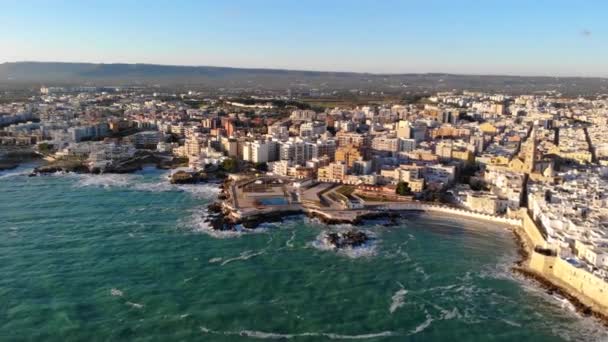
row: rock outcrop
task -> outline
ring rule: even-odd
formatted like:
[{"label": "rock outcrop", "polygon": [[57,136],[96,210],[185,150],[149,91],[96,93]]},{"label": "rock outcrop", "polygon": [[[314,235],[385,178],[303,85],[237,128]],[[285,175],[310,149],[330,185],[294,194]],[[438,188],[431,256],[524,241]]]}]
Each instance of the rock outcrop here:
[{"label": "rock outcrop", "polygon": [[197,172],[177,171],[171,175],[170,183],[175,184],[193,184],[206,181],[208,178],[206,173],[202,172]]},{"label": "rock outcrop", "polygon": [[333,232],[327,233],[324,239],[326,243],[336,248],[344,248],[348,247],[353,248],[362,246],[370,240],[369,236],[361,231],[354,230],[350,230],[345,232]]}]

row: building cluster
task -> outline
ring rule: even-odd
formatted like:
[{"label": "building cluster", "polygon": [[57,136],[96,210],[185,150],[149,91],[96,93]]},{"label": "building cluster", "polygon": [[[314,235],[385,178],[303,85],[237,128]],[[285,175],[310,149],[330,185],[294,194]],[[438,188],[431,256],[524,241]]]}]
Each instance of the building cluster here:
[{"label": "building cluster", "polygon": [[606,172],[602,167],[608,166],[608,135],[603,133],[608,123],[608,101],[607,97],[585,98],[564,98],[556,94],[514,96],[473,92],[442,92],[415,103],[356,106],[318,110],[291,107],[277,108],[269,100],[260,105],[247,101],[225,100],[222,95],[209,98],[198,98],[195,105],[185,100],[194,94],[160,94],[134,90],[114,91],[83,89],[44,88],[40,97],[26,103],[0,104],[0,144],[50,144],[57,152],[57,157],[85,157],[91,165],[99,166],[118,159],[132,157],[139,148],[187,159],[192,169],[203,169],[211,165],[220,165],[228,159],[274,176],[353,185],[387,192],[399,188],[418,199],[447,201],[477,212],[494,215],[515,215],[521,207],[527,207],[545,230],[549,241],[559,248],[563,257],[576,258],[591,266],[594,273],[608,270],[608,216],[606,212]]},{"label": "building cluster", "polygon": [[562,258],[573,258],[586,264],[591,272],[608,279],[608,170],[604,167],[595,167],[586,169],[571,169],[567,171],[557,173],[558,182],[554,184],[543,182],[532,182],[528,189],[528,206],[533,216],[542,226],[545,232],[548,243],[558,250]]}]

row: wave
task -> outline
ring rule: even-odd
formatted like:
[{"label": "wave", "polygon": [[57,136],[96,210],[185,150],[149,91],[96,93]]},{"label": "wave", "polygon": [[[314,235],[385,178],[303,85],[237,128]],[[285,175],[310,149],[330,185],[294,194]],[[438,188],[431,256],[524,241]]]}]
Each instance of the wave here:
[{"label": "wave", "polygon": [[25,163],[20,165],[15,168],[2,171],[0,171],[0,179],[2,179],[20,176],[27,176],[32,173],[35,167],[39,165],[39,163],[35,163],[29,162],[30,163]]},{"label": "wave", "polygon": [[[557,314],[564,315],[572,319],[572,322],[561,325],[551,325],[549,328],[554,334],[562,337],[566,340],[595,341],[608,341],[608,333],[605,329],[602,324],[595,320],[580,315],[568,300],[547,293],[543,288],[538,286],[534,281],[511,271],[511,269],[517,259],[516,253],[512,252],[505,255],[494,265],[489,265],[485,267],[476,276],[482,279],[490,278],[511,281],[517,283],[521,289],[534,296],[541,299],[559,309]],[[499,319],[506,324],[515,327],[520,327],[523,325],[510,319]],[[470,295],[474,292],[480,292],[480,290],[461,288],[460,290],[464,296]]]},{"label": "wave", "polygon": [[459,284],[450,284],[452,285],[438,286],[432,287],[424,289],[422,292],[430,292],[434,295],[442,297],[444,296],[448,296],[448,293],[449,293],[449,296],[453,296],[453,294],[449,292],[452,292],[452,290],[458,289],[463,285]]},{"label": "wave", "polygon": [[390,300],[392,300],[391,304],[389,308],[389,312],[392,314],[393,313],[398,309],[402,307],[405,303],[405,297],[408,292],[409,291],[401,287],[401,289],[394,293]]},{"label": "wave", "polygon": [[499,319],[503,322],[511,326],[516,327],[521,327],[522,325],[516,322],[510,320],[504,319]]},{"label": "wave", "polygon": [[114,296],[122,297],[124,295],[123,291],[120,290],[115,288],[112,288],[110,291],[111,295]]},{"label": "wave", "polygon": [[[329,226],[320,219],[316,217],[310,217],[306,216],[305,221],[307,225],[316,226],[322,228],[328,227]],[[344,230],[356,228],[353,224],[347,223],[341,223],[339,224],[332,224],[331,227],[334,230]]]},{"label": "wave", "polygon": [[8,171],[4,171],[0,172],[0,179],[4,179],[13,177],[22,176],[26,176],[30,174],[32,172],[30,171],[17,171],[12,170]]},{"label": "wave", "polygon": [[432,307],[439,311],[440,315],[439,318],[442,320],[448,320],[458,318],[462,318],[462,315],[458,309],[458,308],[454,307],[453,309],[449,310],[446,309],[438,305],[431,303],[430,303]]},{"label": "wave", "polygon": [[125,304],[137,309],[140,309],[144,307],[144,305],[142,304],[132,302],[128,301]]},{"label": "wave", "polygon": [[135,183],[130,186],[133,190],[152,192],[185,192],[198,199],[215,199],[220,191],[219,187],[215,185],[203,184],[179,185],[171,184],[165,181],[163,181],[154,183],[150,182]]},{"label": "wave", "polygon": [[[102,174],[98,175],[90,174],[77,174],[78,182],[74,185],[77,187],[99,187],[103,188],[118,187],[127,187],[133,184],[134,181],[142,177],[137,175],[123,174]],[[68,173],[67,176],[71,176],[74,174]]]},{"label": "wave", "polygon": [[75,187],[123,188],[139,191],[154,192],[185,192],[198,199],[212,199],[216,198],[220,191],[219,186],[212,184],[196,184],[178,185],[169,183],[163,173],[157,178],[149,181],[144,177],[145,173],[125,174],[77,174],[67,173],[62,175],[66,175],[78,178]]},{"label": "wave", "polygon": [[409,254],[404,248],[406,248],[408,244],[408,240],[398,245],[397,249],[389,250],[387,250],[384,254],[384,258],[387,259],[397,259],[394,264],[399,264],[408,263],[412,261],[412,259]]},{"label": "wave", "polygon": [[248,260],[254,257],[264,254],[266,252],[263,250],[259,252],[250,251],[246,251],[242,252],[239,256],[232,258],[226,259],[222,261],[221,260],[220,266],[223,266],[232,262],[239,261],[243,261]]},{"label": "wave", "polygon": [[173,185],[178,189],[188,193],[192,196],[198,199],[213,199],[217,198],[218,194],[220,193],[220,189],[218,185],[210,184],[193,184],[191,185]]},{"label": "wave", "polygon": [[432,323],[434,321],[431,315],[425,310],[426,316],[426,320],[417,326],[416,327],[411,333],[414,334],[420,333],[421,332],[428,328]]},{"label": "wave", "polygon": [[287,240],[285,246],[289,248],[293,248],[294,246],[293,242],[294,242],[296,236],[296,232],[295,229],[292,233],[291,237]]},{"label": "wave", "polygon": [[423,267],[417,263],[415,265],[415,272],[421,274],[425,282],[426,281],[430,279],[430,275],[426,273]]},{"label": "wave", "polygon": [[204,327],[200,327],[200,331],[206,334],[211,334],[229,336],[239,336],[257,339],[290,339],[302,337],[323,337],[336,340],[354,340],[373,339],[383,337],[397,336],[396,332],[389,331],[385,331],[377,333],[373,333],[356,335],[339,334],[335,333],[311,332],[289,334],[281,333],[267,332],[252,330],[230,331],[215,331]]},{"label": "wave", "polygon": [[[340,255],[346,256],[350,258],[354,258],[371,257],[377,255],[377,245],[378,243],[376,238],[374,238],[374,241],[369,241],[362,246],[354,247],[347,247],[338,249],[334,246],[326,242],[325,238],[326,232],[321,232],[316,238],[310,245],[315,248],[322,251],[333,251]],[[369,232],[365,233],[373,237]]]},{"label": "wave", "polygon": [[167,192],[180,190],[178,188],[167,182],[160,182],[154,182],[156,183],[149,182],[135,183],[127,186],[135,190],[141,191],[152,192]]},{"label": "wave", "polygon": [[462,317],[462,316],[459,311],[458,308],[454,308],[451,310],[443,310],[442,312],[441,319],[444,320],[448,320]]},{"label": "wave", "polygon": [[246,229],[241,225],[237,225],[234,229],[228,230],[215,230],[207,221],[209,218],[209,213],[205,205],[191,209],[192,214],[178,225],[183,229],[198,233],[202,233],[214,238],[220,239],[233,238],[237,238],[244,235],[265,233],[269,230],[263,225],[262,225],[254,229]]}]

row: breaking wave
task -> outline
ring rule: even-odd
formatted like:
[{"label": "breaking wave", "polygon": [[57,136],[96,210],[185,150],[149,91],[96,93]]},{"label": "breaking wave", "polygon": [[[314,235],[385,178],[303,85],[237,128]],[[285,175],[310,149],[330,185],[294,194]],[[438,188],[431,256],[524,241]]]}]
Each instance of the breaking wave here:
[{"label": "breaking wave", "polygon": [[0,179],[4,179],[13,177],[22,176],[26,176],[30,174],[30,173],[34,170],[30,168],[26,170],[19,170],[19,168],[11,170],[1,171],[0,172]]},{"label": "breaking wave", "polygon": [[142,304],[132,302],[128,301],[125,304],[134,308],[139,309],[143,308],[145,306]]},{"label": "breaking wave", "polygon": [[424,280],[425,281],[429,279],[430,277],[430,275],[428,275],[422,266],[418,264],[414,264],[416,265],[415,270],[417,273],[421,274]]},{"label": "breaking wave", "polygon": [[122,297],[124,295],[123,291],[120,290],[115,288],[112,288],[110,291],[111,295],[114,296]]},{"label": "breaking wave", "polygon": [[237,225],[233,230],[215,230],[207,220],[211,217],[210,216],[206,206],[200,206],[191,210],[191,214],[188,218],[181,222],[179,226],[184,229],[199,233],[202,233],[214,238],[220,239],[231,238],[237,238],[244,235],[253,234],[266,233],[268,230],[267,226],[262,225],[254,229],[249,229],[245,228],[241,225]]},{"label": "breaking wave", "polygon": [[[103,188],[118,187],[127,187],[133,184],[137,179],[141,179],[141,176],[136,175],[124,174],[102,174],[98,175],[90,174],[76,174],[75,176],[79,179],[75,185],[77,187],[99,187]],[[67,176],[71,177],[75,174],[68,173]]]},{"label": "breaking wave", "polygon": [[335,251],[338,255],[342,255],[351,258],[360,258],[371,257],[377,255],[377,246],[378,242],[376,238],[372,236],[369,232],[365,232],[371,237],[373,237],[373,240],[367,242],[363,245],[358,247],[352,247],[338,248],[326,242],[325,238],[326,232],[323,231],[318,235],[314,241],[310,243],[312,247],[322,251]]},{"label": "breaking wave", "polygon": [[434,321],[431,315],[425,309],[426,317],[425,321],[420,324],[414,328],[411,333],[414,334],[420,333],[421,332],[428,328],[432,323]]},{"label": "breaking wave", "polygon": [[209,263],[219,263],[221,267],[232,262],[239,261],[243,261],[248,260],[257,256],[259,256],[265,253],[265,250],[264,250],[257,252],[252,251],[248,250],[250,251],[245,251],[239,254],[241,255],[232,258],[224,259],[220,257],[209,259]]},{"label": "breaking wave", "polygon": [[398,309],[402,307],[405,303],[405,297],[408,292],[408,290],[407,290],[402,287],[402,288],[394,293],[391,299],[392,300],[391,304],[389,308],[389,312],[392,314],[393,313]]},{"label": "breaking wave", "polygon": [[165,174],[161,174],[159,178],[155,178],[150,181],[142,174],[76,174],[68,173],[66,174],[60,174],[70,177],[75,177],[77,181],[74,186],[79,187],[117,188],[124,188],[138,191],[155,192],[185,192],[198,199],[211,199],[216,198],[220,191],[219,187],[214,184],[197,184],[177,185],[169,183],[165,178]]},{"label": "breaking wave", "polygon": [[311,332],[297,333],[291,334],[267,332],[251,330],[231,331],[215,331],[204,327],[200,327],[201,333],[208,334],[230,336],[239,336],[257,339],[290,339],[302,337],[323,337],[336,340],[358,340],[371,339],[383,337],[397,336],[396,332],[389,331],[385,331],[377,333],[373,333],[356,335],[350,335],[333,333]]},{"label": "breaking wave", "polygon": [[293,229],[292,234],[290,237],[286,242],[285,246],[289,248],[293,248],[294,246],[294,242],[296,235],[296,231],[294,230]]}]

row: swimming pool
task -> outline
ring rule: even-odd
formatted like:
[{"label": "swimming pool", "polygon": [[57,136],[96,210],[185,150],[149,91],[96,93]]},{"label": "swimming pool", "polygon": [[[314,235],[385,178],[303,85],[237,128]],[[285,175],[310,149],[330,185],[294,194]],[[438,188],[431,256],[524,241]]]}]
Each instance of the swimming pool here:
[{"label": "swimming pool", "polygon": [[266,198],[262,198],[258,199],[259,203],[263,205],[284,205],[288,204],[287,200],[285,198],[281,197],[270,197]]}]

